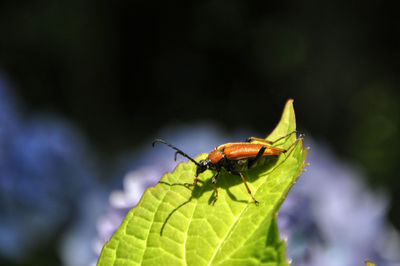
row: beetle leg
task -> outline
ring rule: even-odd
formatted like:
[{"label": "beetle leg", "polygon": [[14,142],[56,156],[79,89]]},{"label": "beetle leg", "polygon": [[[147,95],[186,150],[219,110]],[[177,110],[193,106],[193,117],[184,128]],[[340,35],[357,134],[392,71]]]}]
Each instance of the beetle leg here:
[{"label": "beetle leg", "polygon": [[195,178],[194,182],[190,184],[191,183],[185,183],[185,185],[190,186],[196,186],[199,180],[199,175],[196,175]]},{"label": "beetle leg", "polygon": [[192,186],[196,186],[198,181],[199,181],[199,176],[196,176],[194,182],[192,184],[188,183],[185,183],[185,185]]},{"label": "beetle leg", "polygon": [[277,142],[293,134],[293,133],[297,133],[297,131],[295,130],[291,132],[290,133],[279,138],[273,141],[270,141],[265,139],[254,137],[250,137],[246,139],[246,142],[254,142],[252,141],[262,142],[267,144],[272,145]]},{"label": "beetle leg", "polygon": [[257,156],[253,158],[249,158],[248,161],[248,168],[249,168],[260,158],[261,158],[264,152],[267,147],[265,146],[263,146],[259,151],[257,155],[255,155]]},{"label": "beetle leg", "polygon": [[251,192],[250,188],[249,188],[245,179],[242,173],[235,171],[231,172],[232,174],[240,176],[248,192],[254,201],[256,205],[257,204],[259,203],[254,197]]},{"label": "beetle leg", "polygon": [[218,171],[214,177],[212,179],[212,183],[215,193],[215,197],[212,204],[214,205],[218,198],[218,192],[217,188],[215,184],[216,183],[220,172]]},{"label": "beetle leg", "polygon": [[274,143],[271,141],[269,141],[265,139],[254,137],[249,137],[244,141],[247,142],[251,142],[256,141],[261,142],[271,145]]},{"label": "beetle leg", "polygon": [[220,173],[218,170],[216,174],[212,179],[212,183],[215,184],[216,183],[219,176],[219,172]]}]

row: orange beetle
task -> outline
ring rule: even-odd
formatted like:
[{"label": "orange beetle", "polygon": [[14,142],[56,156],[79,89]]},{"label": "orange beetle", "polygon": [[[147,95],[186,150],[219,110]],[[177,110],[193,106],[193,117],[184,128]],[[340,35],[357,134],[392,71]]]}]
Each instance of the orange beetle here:
[{"label": "orange beetle", "polygon": [[[253,137],[248,138],[245,142],[241,142],[227,143],[219,146],[209,153],[207,158],[198,162],[176,147],[161,139],[156,139],[152,142],[153,148],[156,142],[162,143],[176,150],[175,159],[177,154],[180,154],[190,160],[197,165],[196,176],[194,183],[189,185],[195,186],[199,179],[199,175],[208,169],[217,171],[212,180],[212,182],[215,193],[215,197],[213,203],[214,204],[218,198],[218,191],[215,185],[222,168],[224,168],[229,174],[240,176],[248,192],[256,204],[259,202],[253,196],[241,171],[243,171],[251,167],[256,161],[262,157],[273,156],[278,156],[283,153],[285,153],[303,137],[302,133],[288,149],[283,149],[271,146],[276,142],[287,137],[296,132],[294,131],[282,137],[281,137],[274,141],[269,141],[264,139]],[[259,143],[251,143],[256,141]]]}]

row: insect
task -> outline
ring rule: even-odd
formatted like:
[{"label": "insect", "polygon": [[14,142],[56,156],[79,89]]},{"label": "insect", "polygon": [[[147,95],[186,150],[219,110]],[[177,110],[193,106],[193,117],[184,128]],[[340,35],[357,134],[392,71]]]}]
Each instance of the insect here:
[{"label": "insect", "polygon": [[219,175],[222,169],[223,168],[232,175],[240,176],[248,192],[256,204],[258,204],[258,202],[253,195],[242,173],[240,172],[247,170],[257,162],[260,158],[270,156],[277,156],[290,150],[303,136],[302,134],[292,143],[288,149],[285,149],[274,147],[273,144],[297,132],[294,131],[273,141],[269,141],[261,138],[250,137],[244,142],[236,142],[223,144],[217,147],[209,153],[207,158],[198,162],[185,153],[181,150],[169,143],[161,139],[155,139],[152,143],[153,148],[156,143],[162,143],[175,150],[176,150],[175,157],[179,154],[187,158],[191,161],[196,164],[197,168],[194,182],[187,185],[195,186],[199,180],[199,175],[208,169],[216,171],[216,173],[212,179],[212,184],[215,192],[214,205],[218,198],[218,191],[216,185]]}]

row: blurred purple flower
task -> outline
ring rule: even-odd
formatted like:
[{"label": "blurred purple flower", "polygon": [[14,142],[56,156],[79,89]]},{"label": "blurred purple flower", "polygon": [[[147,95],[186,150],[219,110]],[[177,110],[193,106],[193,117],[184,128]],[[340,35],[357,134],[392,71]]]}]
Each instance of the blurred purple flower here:
[{"label": "blurred purple flower", "polygon": [[[361,265],[366,258],[376,262],[380,265],[394,265],[398,258],[395,250],[400,250],[399,238],[397,233],[385,220],[387,200],[379,193],[372,194],[361,181],[360,172],[340,162],[325,149],[316,143],[312,143],[307,161],[311,163],[307,172],[302,175],[289,194],[279,213],[278,224],[282,236],[288,238],[288,256],[292,258],[295,265]],[[149,146],[137,153],[142,156],[133,158],[133,166],[125,177],[123,190],[115,191],[110,194],[108,213],[98,221],[98,237],[95,242],[95,249],[98,255],[103,245],[113,234],[130,208],[136,205],[145,189],[156,184],[165,171],[172,171],[177,162],[172,162],[173,152],[166,147],[160,147],[151,151],[149,139]],[[217,128],[200,124],[193,127],[170,129],[159,134],[169,141],[184,150],[189,150],[191,155],[209,151],[213,147],[229,139],[239,141],[249,134],[242,133],[230,138],[223,136]]]},{"label": "blurred purple flower", "polygon": [[[397,232],[385,221],[387,204],[387,199],[381,191],[371,192],[362,181],[361,172],[353,167],[340,161],[331,154],[326,147],[307,140],[308,145],[312,147],[307,160],[311,164],[301,176],[279,211],[278,225],[282,236],[288,238],[288,256],[292,258],[294,265],[359,265],[366,259],[373,261],[378,265],[400,265],[400,255],[389,250],[400,250],[400,239]],[[384,244],[390,241],[391,249],[383,248]],[[388,231],[393,235],[392,239],[388,238]]]},{"label": "blurred purple flower", "polygon": [[88,190],[92,183],[93,172],[92,163],[84,141],[78,132],[66,122],[59,118],[42,115],[36,115],[20,116],[20,110],[15,103],[15,99],[2,78],[0,76],[0,214],[0,255],[16,261],[24,259],[32,249],[37,247],[43,241],[49,240],[52,235],[70,222],[82,194]]}]

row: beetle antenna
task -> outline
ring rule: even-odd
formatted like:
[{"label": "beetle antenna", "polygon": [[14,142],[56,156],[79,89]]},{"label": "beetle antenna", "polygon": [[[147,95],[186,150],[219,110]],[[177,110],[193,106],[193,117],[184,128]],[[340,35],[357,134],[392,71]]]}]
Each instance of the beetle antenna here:
[{"label": "beetle antenna", "polygon": [[176,158],[177,154],[181,154],[183,156],[187,158],[197,165],[198,166],[200,166],[198,162],[197,162],[192,158],[181,150],[169,143],[161,139],[155,139],[152,143],[153,148],[155,144],[155,143],[159,142],[164,144],[175,150],[176,150],[175,156],[174,156],[176,161]]}]

